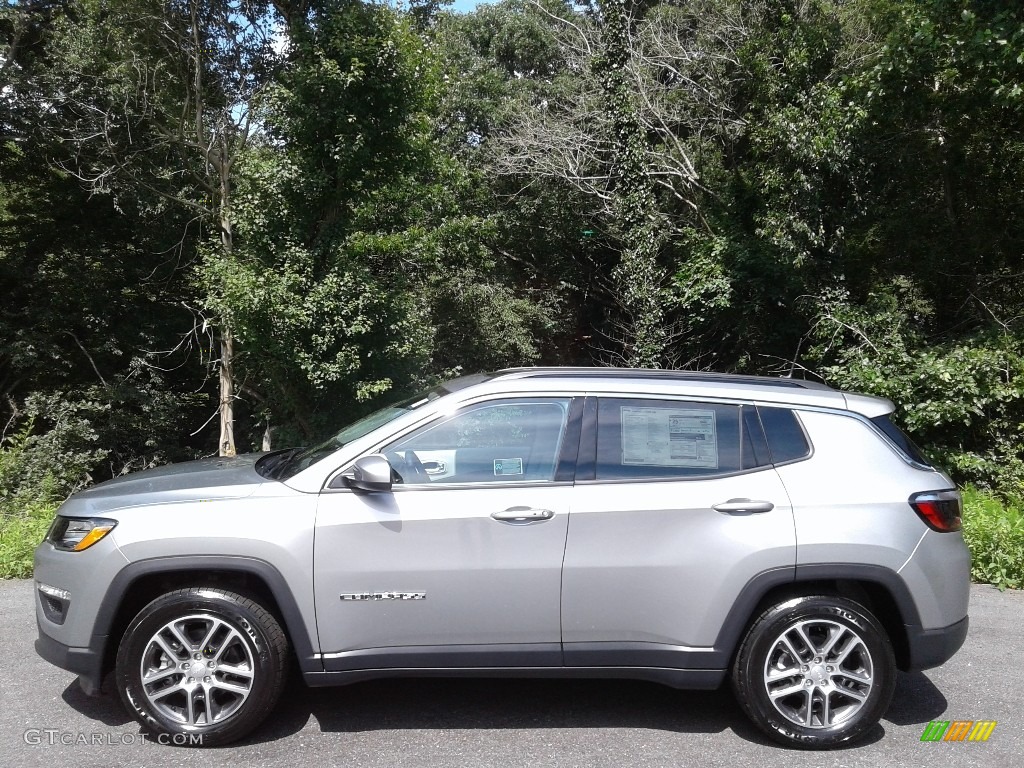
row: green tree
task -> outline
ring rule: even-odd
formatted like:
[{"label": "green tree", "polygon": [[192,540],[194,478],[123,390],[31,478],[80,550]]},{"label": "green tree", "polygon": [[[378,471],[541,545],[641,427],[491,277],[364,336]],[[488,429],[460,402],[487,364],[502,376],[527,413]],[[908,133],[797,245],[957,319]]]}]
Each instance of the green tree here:
[{"label": "green tree", "polygon": [[[96,194],[115,189],[156,194],[170,205],[188,209],[206,244],[205,259],[231,261],[234,249],[233,196],[237,179],[236,160],[259,127],[252,121],[276,61],[269,4],[247,0],[119,0],[115,2],[82,1],[55,25],[50,48],[50,66],[40,75],[39,108],[58,110],[60,118],[46,121],[57,138],[75,149],[60,160],[61,166]],[[220,454],[234,455],[235,378],[233,372],[234,334],[227,316],[213,318],[218,347],[215,363],[219,378]]]}]

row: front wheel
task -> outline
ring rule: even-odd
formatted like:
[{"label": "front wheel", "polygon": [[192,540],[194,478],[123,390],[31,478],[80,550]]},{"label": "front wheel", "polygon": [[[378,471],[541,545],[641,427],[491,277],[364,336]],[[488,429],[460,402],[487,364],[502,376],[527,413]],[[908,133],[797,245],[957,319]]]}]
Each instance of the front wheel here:
[{"label": "front wheel", "polygon": [[895,684],[896,667],[892,646],[883,628],[866,608],[846,598],[823,596],[798,597],[770,608],[756,620],[745,637],[733,667],[732,680],[737,699],[750,719],[771,738],[785,745],[811,749],[825,749],[855,740],[878,722],[890,703]]},{"label": "front wheel", "polygon": [[237,740],[259,725],[271,711],[284,687],[288,649],[286,637],[273,615],[258,603],[242,595],[214,588],[189,588],[163,594],[144,608],[129,625],[118,650],[115,674],[119,692],[128,711],[164,743],[214,746]]}]

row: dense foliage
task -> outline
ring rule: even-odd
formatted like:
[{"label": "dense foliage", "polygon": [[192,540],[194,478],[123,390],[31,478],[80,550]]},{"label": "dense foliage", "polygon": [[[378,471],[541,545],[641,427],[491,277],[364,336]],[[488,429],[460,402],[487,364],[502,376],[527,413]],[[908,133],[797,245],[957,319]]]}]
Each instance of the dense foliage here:
[{"label": "dense foliage", "polygon": [[1010,500],[1024,493],[1024,10],[1017,0],[509,0],[460,16],[427,1],[400,7],[358,0],[7,0],[0,10],[0,500],[6,530],[87,483],[161,461],[309,442],[372,408],[459,372],[529,364],[634,364],[804,376],[894,399],[900,422],[958,478]]}]

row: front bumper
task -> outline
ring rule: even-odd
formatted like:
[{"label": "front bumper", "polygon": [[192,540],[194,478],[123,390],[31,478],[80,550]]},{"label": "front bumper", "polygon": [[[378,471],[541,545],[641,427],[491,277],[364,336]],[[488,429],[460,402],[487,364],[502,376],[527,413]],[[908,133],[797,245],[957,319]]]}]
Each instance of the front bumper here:
[{"label": "front bumper", "polygon": [[962,620],[951,625],[936,629],[924,629],[919,626],[906,625],[906,633],[908,642],[909,660],[907,671],[920,671],[941,665],[953,656],[964,643],[968,631],[969,617],[965,616]]},{"label": "front bumper", "polygon": [[94,648],[69,647],[47,635],[39,624],[39,635],[34,645],[36,651],[42,658],[58,667],[79,675],[79,682],[82,689],[87,695],[95,695],[99,693],[102,681],[102,668],[103,656],[102,652]]}]

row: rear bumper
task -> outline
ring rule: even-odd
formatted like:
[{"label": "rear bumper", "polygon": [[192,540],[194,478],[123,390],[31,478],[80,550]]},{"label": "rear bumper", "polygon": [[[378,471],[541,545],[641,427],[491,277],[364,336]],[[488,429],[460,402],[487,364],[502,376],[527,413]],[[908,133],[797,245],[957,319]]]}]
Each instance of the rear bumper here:
[{"label": "rear bumper", "polygon": [[102,653],[92,648],[69,647],[47,635],[40,626],[39,635],[34,645],[39,656],[58,667],[79,675],[79,682],[84,692],[90,695],[94,695],[99,692],[102,679]]},{"label": "rear bumper", "polygon": [[924,629],[919,626],[905,626],[908,641],[909,661],[907,671],[920,671],[941,665],[953,656],[964,643],[968,631],[969,617],[965,616],[962,620],[946,627],[934,629]]}]

